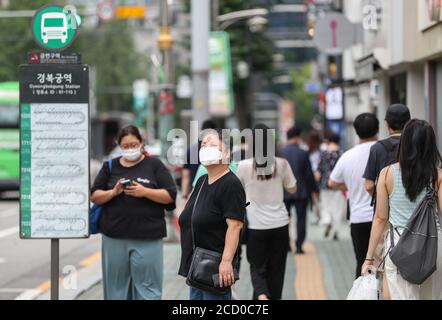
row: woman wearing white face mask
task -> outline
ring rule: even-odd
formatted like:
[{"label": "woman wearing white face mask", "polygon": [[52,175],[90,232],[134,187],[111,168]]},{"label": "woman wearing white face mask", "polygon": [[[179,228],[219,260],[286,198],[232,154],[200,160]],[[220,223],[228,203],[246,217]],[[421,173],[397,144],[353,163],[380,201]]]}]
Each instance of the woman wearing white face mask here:
[{"label": "woman wearing white face mask", "polygon": [[[218,252],[222,257],[218,272],[218,280],[221,287],[229,287],[235,282],[234,267],[237,263],[237,252],[240,234],[245,216],[246,199],[244,190],[238,178],[228,168],[230,153],[228,149],[229,145],[223,142],[219,134],[213,131],[204,136],[199,154],[200,161],[207,169],[208,174],[202,176],[198,181],[179,219],[181,231],[181,243],[182,253],[179,274],[187,278],[193,253],[193,246]],[[231,300],[231,289],[224,295],[219,295],[190,287],[190,300]]]},{"label": "woman wearing white face mask", "polygon": [[116,299],[123,300],[160,299],[162,291],[163,267],[163,257],[162,238],[166,236],[166,225],[164,217],[164,209],[173,210],[175,206],[176,187],[170,173],[160,160],[152,157],[146,157],[144,153],[143,140],[137,127],[133,126],[124,127],[118,137],[118,143],[122,151],[122,156],[111,160],[111,166],[106,162],[96,178],[91,191],[91,201],[104,207],[99,224],[100,231],[103,235],[102,242],[102,261],[104,298],[112,300]]}]

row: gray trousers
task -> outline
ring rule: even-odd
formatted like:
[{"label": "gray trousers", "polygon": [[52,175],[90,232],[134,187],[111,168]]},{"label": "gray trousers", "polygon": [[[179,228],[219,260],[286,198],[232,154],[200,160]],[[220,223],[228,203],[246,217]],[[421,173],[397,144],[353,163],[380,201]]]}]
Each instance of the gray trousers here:
[{"label": "gray trousers", "polygon": [[163,244],[162,240],[127,240],[111,238],[104,235],[102,237],[102,264],[103,280],[104,300],[157,300],[161,299],[162,292],[163,272]]}]

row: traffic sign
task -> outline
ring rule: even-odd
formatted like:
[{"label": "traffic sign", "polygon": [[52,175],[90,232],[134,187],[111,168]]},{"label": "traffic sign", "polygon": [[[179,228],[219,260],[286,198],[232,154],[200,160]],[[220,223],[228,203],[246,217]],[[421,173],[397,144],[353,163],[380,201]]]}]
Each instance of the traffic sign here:
[{"label": "traffic sign", "polygon": [[71,52],[28,52],[28,63],[31,64],[81,64],[81,53]]},{"label": "traffic sign", "polygon": [[81,22],[80,18],[73,6],[48,5],[37,10],[33,17],[32,26],[32,31],[34,39],[40,47],[50,50],[61,50],[71,45],[77,33],[78,28]]},{"label": "traffic sign", "polygon": [[145,6],[133,6],[124,5],[120,6],[115,7],[115,17],[119,19],[125,20],[132,19],[144,19],[146,14],[146,10]]},{"label": "traffic sign", "polygon": [[315,26],[315,34],[313,40],[318,49],[327,53],[339,53],[350,46],[355,42],[356,30],[356,26],[351,23],[343,14],[335,12],[329,12],[322,18],[318,20]]},{"label": "traffic sign", "polygon": [[113,5],[111,0],[104,0],[106,1],[101,1],[97,6],[97,16],[98,16],[100,20],[107,21],[111,20],[114,16],[114,10]]}]

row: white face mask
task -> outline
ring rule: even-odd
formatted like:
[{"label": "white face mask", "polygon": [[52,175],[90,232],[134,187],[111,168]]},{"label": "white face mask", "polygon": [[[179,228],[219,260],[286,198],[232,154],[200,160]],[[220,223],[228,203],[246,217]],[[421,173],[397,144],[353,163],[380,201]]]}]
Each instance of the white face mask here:
[{"label": "white face mask", "polygon": [[199,158],[202,165],[205,166],[217,164],[219,164],[222,159],[222,152],[216,147],[202,147],[199,152]]},{"label": "white face mask", "polygon": [[129,161],[135,161],[139,159],[141,155],[141,149],[139,148],[135,148],[137,149],[132,149],[122,150],[122,157]]}]

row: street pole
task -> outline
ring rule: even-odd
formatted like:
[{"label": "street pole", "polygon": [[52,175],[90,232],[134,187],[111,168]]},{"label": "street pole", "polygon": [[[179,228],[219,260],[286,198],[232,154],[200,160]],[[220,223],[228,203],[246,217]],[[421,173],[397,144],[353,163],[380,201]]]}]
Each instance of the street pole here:
[{"label": "street pole", "polygon": [[59,239],[55,238],[51,239],[51,271],[50,269],[51,276],[51,280],[50,299],[53,300],[59,300]]},{"label": "street pole", "polygon": [[193,86],[192,109],[192,118],[197,121],[200,129],[203,121],[209,118],[209,41],[210,19],[210,0],[192,0],[191,6],[192,36],[192,80]]},{"label": "street pole", "polygon": [[173,40],[171,34],[168,1],[162,0],[160,10],[160,33],[158,41],[158,46],[162,52],[164,71],[164,80],[166,87],[163,91],[163,95],[160,95],[159,133],[161,144],[161,157],[165,160],[169,146],[169,142],[167,140],[167,134],[173,127],[174,120],[173,115],[173,96],[171,88],[173,85],[173,76],[172,53]]},{"label": "street pole", "polygon": [[219,0],[213,0],[211,1],[212,9],[212,29],[213,31],[217,31],[219,27],[219,25],[217,20],[219,13]]}]

